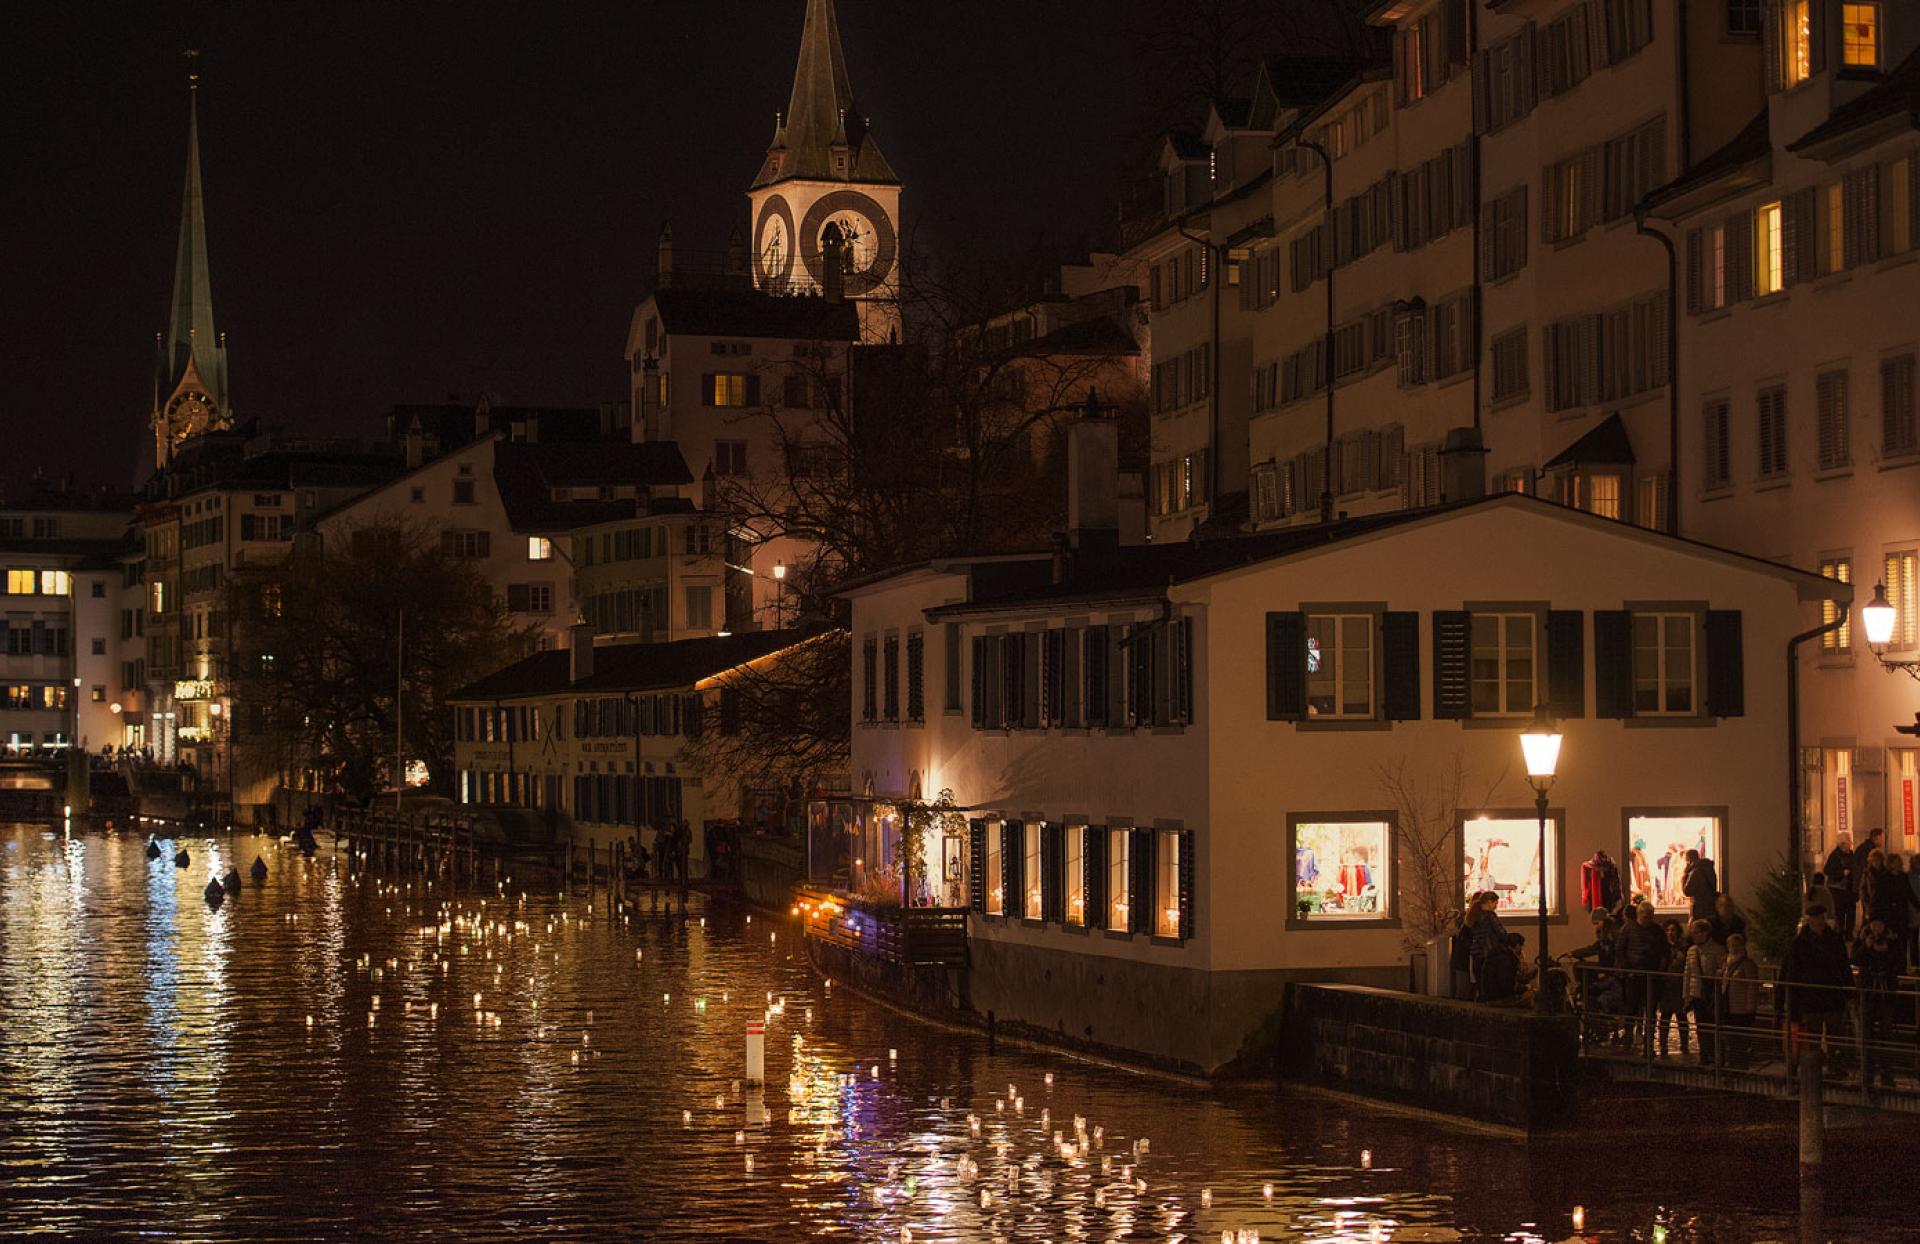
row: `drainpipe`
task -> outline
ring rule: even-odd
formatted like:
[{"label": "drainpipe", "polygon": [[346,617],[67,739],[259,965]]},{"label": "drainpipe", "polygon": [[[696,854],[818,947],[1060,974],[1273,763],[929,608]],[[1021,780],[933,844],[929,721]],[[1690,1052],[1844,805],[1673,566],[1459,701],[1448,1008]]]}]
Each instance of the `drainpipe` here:
[{"label": "drainpipe", "polygon": [[1323,468],[1323,487],[1320,500],[1321,523],[1330,523],[1334,516],[1334,497],[1331,478],[1333,462],[1332,453],[1335,437],[1335,398],[1334,387],[1335,359],[1334,337],[1335,319],[1334,276],[1337,266],[1334,260],[1337,249],[1333,170],[1330,155],[1321,144],[1303,137],[1296,140],[1298,146],[1313,151],[1322,162],[1324,211],[1327,233],[1327,273],[1325,279],[1325,329],[1323,342],[1325,393],[1325,448]]},{"label": "drainpipe", "polygon": [[1669,501],[1668,530],[1675,535],[1680,531],[1679,443],[1680,439],[1678,324],[1680,309],[1678,294],[1679,266],[1677,250],[1672,238],[1665,233],[1648,227],[1645,201],[1635,205],[1634,218],[1637,232],[1658,241],[1665,250],[1667,261],[1666,352],[1668,357],[1669,475],[1668,485]]},{"label": "drainpipe", "polygon": [[[1470,127],[1470,201],[1472,205],[1470,264],[1470,293],[1473,329],[1469,343],[1472,353],[1472,426],[1477,431],[1482,430],[1483,388],[1483,344],[1484,339],[1481,258],[1482,252],[1482,138],[1477,127]],[[1478,49],[1477,32],[1479,4],[1466,5],[1467,19],[1467,56],[1470,67]],[[1484,458],[1481,474],[1485,475]]]},{"label": "drainpipe", "polygon": [[1692,169],[1693,130],[1690,91],[1690,63],[1688,36],[1689,17],[1687,0],[1676,0],[1676,49],[1678,90],[1679,170],[1684,173]]},{"label": "drainpipe", "polygon": [[1220,390],[1221,368],[1220,355],[1221,289],[1227,249],[1188,233],[1184,224],[1177,224],[1176,229],[1180,236],[1202,247],[1207,259],[1210,292],[1209,367],[1209,450],[1208,459],[1209,517],[1213,513],[1219,494],[1220,458]]},{"label": "drainpipe", "polygon": [[1786,862],[1789,869],[1798,869],[1805,837],[1801,784],[1798,680],[1797,675],[1797,651],[1800,645],[1837,629],[1848,621],[1851,608],[1839,608],[1833,620],[1795,635],[1788,642],[1786,648],[1787,672],[1787,740],[1789,752],[1789,808]]}]

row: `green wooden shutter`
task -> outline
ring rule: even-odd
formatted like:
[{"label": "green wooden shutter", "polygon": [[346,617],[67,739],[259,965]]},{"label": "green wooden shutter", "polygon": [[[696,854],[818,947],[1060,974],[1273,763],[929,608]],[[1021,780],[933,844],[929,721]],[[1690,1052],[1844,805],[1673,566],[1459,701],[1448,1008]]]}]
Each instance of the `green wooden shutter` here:
[{"label": "green wooden shutter", "polygon": [[1299,720],[1305,716],[1305,617],[1297,612],[1268,612],[1267,617],[1267,715],[1269,720]]},{"label": "green wooden shutter", "polygon": [[1715,718],[1744,716],[1744,669],[1741,613],[1737,610],[1711,610],[1707,612],[1705,633],[1707,681],[1706,711]]},{"label": "green wooden shutter", "polygon": [[1595,702],[1596,716],[1603,719],[1627,718],[1633,716],[1632,615],[1626,611],[1595,611],[1593,618],[1595,655]]},{"label": "green wooden shutter", "polygon": [[969,905],[974,912],[984,914],[986,907],[986,870],[987,826],[986,820],[976,818],[968,821],[970,836],[968,866],[968,887]]},{"label": "green wooden shutter", "polygon": [[1433,676],[1433,714],[1436,719],[1449,720],[1465,719],[1471,716],[1470,671],[1471,617],[1467,611],[1435,611],[1432,616]]},{"label": "green wooden shutter", "polygon": [[1382,620],[1382,641],[1384,680],[1383,709],[1386,720],[1418,720],[1421,714],[1419,643],[1419,613],[1410,611],[1385,613]]},{"label": "green wooden shutter", "polygon": [[1184,940],[1193,937],[1195,926],[1195,838],[1193,830],[1182,830],[1179,836],[1179,936]]},{"label": "green wooden shutter", "polygon": [[1551,715],[1564,720],[1584,717],[1586,712],[1584,635],[1585,621],[1582,611],[1550,611],[1547,618],[1547,696]]}]

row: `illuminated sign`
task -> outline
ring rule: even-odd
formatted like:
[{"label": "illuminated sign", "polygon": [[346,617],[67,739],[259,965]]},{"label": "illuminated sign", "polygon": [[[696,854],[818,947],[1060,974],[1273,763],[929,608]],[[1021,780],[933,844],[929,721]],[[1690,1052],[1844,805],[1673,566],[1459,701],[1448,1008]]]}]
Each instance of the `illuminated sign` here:
[{"label": "illuminated sign", "polygon": [[177,680],[174,685],[173,696],[176,701],[198,701],[210,699],[213,694],[213,685],[210,679]]}]

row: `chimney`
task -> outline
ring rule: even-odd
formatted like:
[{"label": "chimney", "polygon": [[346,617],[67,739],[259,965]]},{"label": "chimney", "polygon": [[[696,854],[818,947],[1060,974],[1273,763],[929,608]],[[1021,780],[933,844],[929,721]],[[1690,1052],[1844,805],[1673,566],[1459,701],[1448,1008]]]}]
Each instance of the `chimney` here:
[{"label": "chimney", "polygon": [[845,259],[842,235],[837,223],[829,223],[822,235],[823,295],[828,302],[835,303],[842,301],[844,294]]},{"label": "chimney", "polygon": [[403,437],[404,459],[406,469],[410,471],[421,466],[424,460],[424,435],[417,415],[410,423]]},{"label": "chimney", "polygon": [[656,284],[658,288],[670,288],[673,269],[672,235],[669,222],[663,222],[658,241],[657,256],[657,275]]},{"label": "chimney", "polygon": [[594,629],[584,622],[578,622],[569,629],[569,684],[577,684],[591,677],[594,672]]},{"label": "chimney", "polygon": [[1069,544],[1081,555],[1109,553],[1117,548],[1119,531],[1118,474],[1118,428],[1090,387],[1087,402],[1067,426],[1067,523]]},{"label": "chimney", "polygon": [[1469,426],[1448,429],[1440,453],[1442,500],[1449,502],[1467,501],[1485,497],[1487,490],[1485,457],[1487,452],[1480,429]]}]

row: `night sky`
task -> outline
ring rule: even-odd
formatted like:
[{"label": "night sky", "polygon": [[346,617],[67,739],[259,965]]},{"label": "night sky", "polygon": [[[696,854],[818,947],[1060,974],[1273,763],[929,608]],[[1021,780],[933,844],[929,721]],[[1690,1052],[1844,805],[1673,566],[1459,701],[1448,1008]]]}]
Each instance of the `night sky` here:
[{"label": "night sky", "polygon": [[[0,106],[8,169],[0,189],[0,330],[8,343],[0,373],[0,481],[43,472],[126,488],[150,469],[151,337],[165,323],[180,202],[187,105],[183,48],[202,48],[200,125],[216,320],[229,339],[235,411],[317,435],[374,436],[389,404],[491,393],[518,403],[589,403],[623,396],[622,348],[631,308],[650,283],[659,224],[672,220],[680,262],[723,249],[730,225],[746,226],[746,189],[788,97],[804,4],[800,0],[609,4],[41,5],[10,10]],[[838,0],[854,91],[907,189],[906,222],[927,243],[981,239],[1012,254],[1030,252],[1041,233],[1061,249],[1113,219],[1121,131],[1141,132],[1135,68],[1143,41],[1117,0]]]}]

